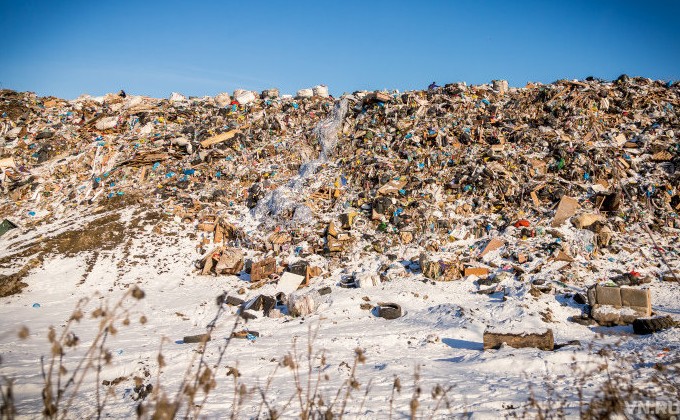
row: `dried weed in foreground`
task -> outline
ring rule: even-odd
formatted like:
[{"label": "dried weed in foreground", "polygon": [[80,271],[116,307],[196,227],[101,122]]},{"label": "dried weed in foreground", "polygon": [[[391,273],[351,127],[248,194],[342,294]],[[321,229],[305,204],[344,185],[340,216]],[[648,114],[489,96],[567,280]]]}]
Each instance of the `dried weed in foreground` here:
[{"label": "dried weed in foreground", "polygon": [[[677,352],[664,351],[666,359],[662,362],[649,362],[642,353],[633,353],[625,358],[612,350],[621,343],[603,347],[595,351],[593,344],[589,348],[589,353],[595,358],[587,363],[573,359],[570,388],[576,391],[578,399],[578,416],[583,419],[629,418],[665,418],[654,413],[640,412],[635,411],[636,406],[663,403],[677,404],[680,394],[680,357]],[[568,397],[554,386],[552,378],[548,372],[538,388],[545,390],[544,394],[538,395],[535,387],[530,384],[530,395],[520,417],[541,419],[564,418],[574,415],[572,404]],[[594,383],[598,383],[593,392],[589,389]],[[652,367],[651,373],[644,369]]]},{"label": "dried weed in foreground", "polygon": [[[246,321],[238,316],[229,314],[234,320],[229,336],[224,342],[203,340],[193,354],[175,396],[165,391],[161,371],[166,364],[162,343],[157,356],[158,372],[155,385],[145,384],[143,378],[135,377],[139,398],[134,398],[138,417],[155,419],[199,418],[210,397],[229,403],[222,417],[240,418],[247,414],[244,409],[249,404],[256,409],[255,418],[278,418],[294,416],[303,419],[352,417],[366,415],[364,407],[367,400],[377,396],[373,394],[374,373],[368,382],[360,369],[370,357],[363,348],[354,348],[352,363],[341,362],[348,371],[332,372],[327,350],[314,347],[320,336],[320,323],[310,328],[302,346],[297,338],[292,339],[291,350],[280,358],[264,385],[240,371],[237,359],[230,367],[223,362],[234,332]],[[109,335],[123,334],[131,316],[146,317],[131,312],[135,302],[145,296],[141,290],[133,287],[113,305],[99,304],[93,309],[87,306],[94,300],[84,299],[79,302],[65,326],[60,331],[51,327],[47,335],[50,345],[50,356],[43,358],[43,415],[48,418],[67,418],[72,416],[73,405],[86,381],[94,380],[96,385],[95,406],[88,417],[101,419],[112,402],[113,387],[102,392],[100,374],[103,366],[115,363],[115,358],[106,345]],[[680,394],[680,358],[673,349],[664,349],[665,359],[651,363],[638,353],[622,359],[609,346],[595,350],[593,345],[587,350],[594,358],[588,363],[573,363],[571,385],[564,385],[578,394],[578,416],[587,419],[598,419],[627,414],[633,404],[653,400],[672,400]],[[393,378],[389,400],[389,418],[407,416],[411,418],[456,417],[450,397],[454,385],[443,386],[437,383],[429,392],[424,387],[420,370],[416,365],[411,382],[406,387],[400,377]],[[566,417],[575,414],[574,401],[547,375],[538,386],[531,387],[529,399],[520,417],[545,419]],[[18,415],[14,402],[13,383],[6,379],[2,389],[2,402],[0,417],[10,419]],[[86,343],[83,354],[73,353],[83,345],[76,331],[76,324],[83,328],[97,328],[94,339]],[[219,298],[215,317],[206,327],[206,337],[213,333],[218,323],[226,315],[226,304]],[[290,395],[282,397],[278,383],[293,385]],[[25,340],[31,334],[24,326],[16,334]],[[594,392],[588,388],[595,378],[602,379]],[[79,356],[74,363],[65,363],[66,354]],[[216,352],[205,351],[211,343],[218,346]],[[230,376],[231,382],[219,381]],[[342,380],[336,375],[346,375]]]},{"label": "dried weed in foreground", "polygon": [[[94,378],[96,389],[95,411],[89,417],[100,418],[111,394],[102,392],[100,374],[103,366],[113,363],[113,354],[106,346],[108,335],[115,335],[118,331],[115,324],[129,318],[134,302],[128,298],[138,300],[144,298],[144,292],[136,285],[125,293],[117,302],[110,306],[105,302],[91,312],[91,319],[96,326],[96,334],[82,355],[77,355],[75,366],[67,365],[65,358],[68,351],[76,351],[80,344],[80,339],[73,329],[84,320],[84,314],[91,299],[85,298],[80,300],[59,335],[54,327],[50,327],[47,337],[51,347],[50,356],[41,358],[42,377],[44,386],[42,391],[43,415],[48,418],[63,418],[67,416],[85,381]],[[19,333],[28,336],[28,330]],[[83,325],[83,328],[91,328],[91,325]]]}]

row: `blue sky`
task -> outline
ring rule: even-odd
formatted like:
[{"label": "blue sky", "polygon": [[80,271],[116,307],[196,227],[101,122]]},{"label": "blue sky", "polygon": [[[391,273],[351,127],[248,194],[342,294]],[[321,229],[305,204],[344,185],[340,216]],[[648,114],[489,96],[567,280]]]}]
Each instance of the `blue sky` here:
[{"label": "blue sky", "polygon": [[612,79],[624,73],[665,80],[680,80],[680,1],[481,1],[340,1],[136,1],[112,0],[62,1],[0,0],[0,57],[0,87],[74,99],[82,93],[97,95],[124,89],[130,93],[166,97],[174,90],[192,96],[211,95],[240,88],[259,90],[276,86],[285,94],[324,82],[333,94],[365,89],[421,89],[434,80],[439,84],[460,81],[475,84],[502,78],[519,87],[530,81],[547,82],[591,76]]}]

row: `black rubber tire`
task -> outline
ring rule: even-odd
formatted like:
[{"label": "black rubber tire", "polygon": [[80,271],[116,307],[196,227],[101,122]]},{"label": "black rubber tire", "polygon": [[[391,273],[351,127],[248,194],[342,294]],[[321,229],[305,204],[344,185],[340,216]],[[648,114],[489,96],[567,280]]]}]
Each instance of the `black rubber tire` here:
[{"label": "black rubber tire", "polygon": [[378,303],[377,312],[378,316],[389,320],[398,318],[402,316],[402,311],[401,306],[395,303]]},{"label": "black rubber tire", "polygon": [[649,334],[667,329],[672,328],[675,324],[674,320],[669,316],[656,316],[658,317],[646,318],[639,318],[633,321],[633,329],[636,334],[644,335]]}]

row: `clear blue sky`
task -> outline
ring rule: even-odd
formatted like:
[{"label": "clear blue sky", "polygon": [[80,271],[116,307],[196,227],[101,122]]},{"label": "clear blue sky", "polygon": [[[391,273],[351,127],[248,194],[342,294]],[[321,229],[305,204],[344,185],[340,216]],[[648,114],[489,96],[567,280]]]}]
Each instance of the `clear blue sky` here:
[{"label": "clear blue sky", "polygon": [[0,0],[0,87],[70,98],[86,93],[97,95],[124,89],[130,93],[166,97],[173,91],[195,96],[211,95],[240,88],[259,90],[276,86],[286,93],[325,82],[333,94],[364,89],[413,89],[426,87],[432,80],[440,84],[464,80],[469,84],[485,83],[496,78],[507,79],[513,86],[522,86],[528,81],[548,82],[592,76],[611,80],[623,73],[665,80],[680,80],[680,1],[510,1],[377,1],[371,0],[293,1],[132,1],[110,0],[60,1]]}]

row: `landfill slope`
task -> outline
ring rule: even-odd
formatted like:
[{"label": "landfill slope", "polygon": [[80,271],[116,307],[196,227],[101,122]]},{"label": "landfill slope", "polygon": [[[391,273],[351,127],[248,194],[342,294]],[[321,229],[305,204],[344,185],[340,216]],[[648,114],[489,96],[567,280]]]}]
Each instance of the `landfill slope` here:
[{"label": "landfill slope", "polygon": [[[349,378],[357,347],[367,359],[356,367],[359,389],[346,409],[349,416],[384,417],[391,397],[396,415],[408,415],[416,377],[424,392],[420,415],[471,415],[482,418],[525,414],[530,389],[547,400],[549,382],[566,402],[567,414],[579,414],[578,371],[602,362],[603,347],[613,347],[608,362],[631,361],[641,379],[653,377],[655,366],[678,366],[680,330],[675,326],[643,335],[634,334],[632,319],[663,316],[680,318],[680,267],[678,241],[680,230],[680,84],[623,76],[615,81],[560,81],[511,89],[502,83],[474,86],[457,83],[422,91],[356,92],[332,99],[325,90],[302,90],[297,97],[281,96],[274,90],[193,99],[175,93],[168,99],[113,94],[67,100],[8,90],[0,90],[0,220],[0,315],[6,330],[0,337],[1,375],[13,379],[17,411],[30,418],[42,413],[40,356],[49,356],[48,327],[63,328],[80,300],[87,297],[89,311],[139,286],[145,298],[131,302],[130,320],[105,342],[113,358],[96,379],[115,382],[103,414],[123,418],[133,416],[140,400],[134,377],[175,393],[197,348],[184,338],[205,333],[224,296],[230,297],[212,331],[203,357],[215,361],[235,322],[243,338],[231,339],[215,378],[217,386],[200,414],[216,418],[233,410],[234,376],[225,373],[235,366],[247,388],[271,381],[267,401],[294,418],[300,406],[286,403],[297,389],[283,358],[295,348],[304,361],[310,331],[317,335],[312,346],[326,355],[312,370],[322,372],[321,394],[327,402]],[[490,334],[538,335],[552,329],[555,349],[501,347],[484,349]],[[94,375],[83,384],[70,408],[74,416],[91,416],[98,389]],[[75,328],[81,345],[67,352],[67,366],[73,367],[94,335],[97,319],[86,318]],[[254,390],[243,403],[239,416],[256,417],[261,398]],[[588,399],[607,378],[607,372],[589,372]],[[448,404],[438,404],[429,392],[438,384],[447,389]],[[394,376],[401,378],[404,390],[393,394]],[[159,350],[166,361],[157,378]]]}]

